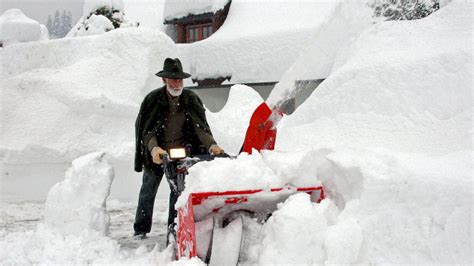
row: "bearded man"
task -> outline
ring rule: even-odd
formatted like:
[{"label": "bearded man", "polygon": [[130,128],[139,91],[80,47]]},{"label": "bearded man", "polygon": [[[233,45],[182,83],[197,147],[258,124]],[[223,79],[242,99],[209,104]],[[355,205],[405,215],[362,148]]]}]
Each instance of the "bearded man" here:
[{"label": "bearded man", "polygon": [[[163,70],[154,75],[161,77],[165,86],[151,91],[143,100],[135,125],[136,141],[135,164],[135,171],[144,173],[140,191],[134,226],[134,235],[143,238],[151,231],[154,201],[164,171],[162,167],[162,156],[168,153],[169,149],[181,147],[191,147],[191,154],[202,154],[203,150],[214,155],[222,154],[224,151],[216,144],[207,121],[204,108],[201,100],[195,93],[189,90],[183,89],[183,79],[190,77],[191,75],[183,71],[182,65],[179,59],[165,58]],[[171,190],[169,201],[168,229],[173,225],[176,214],[175,205],[178,195]]]}]

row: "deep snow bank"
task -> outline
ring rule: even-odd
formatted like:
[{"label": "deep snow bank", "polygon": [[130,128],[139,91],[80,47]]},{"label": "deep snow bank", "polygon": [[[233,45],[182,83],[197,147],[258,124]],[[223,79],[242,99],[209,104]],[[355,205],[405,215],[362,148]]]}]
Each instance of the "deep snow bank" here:
[{"label": "deep snow bank", "polygon": [[220,111],[215,113],[208,111],[206,114],[207,118],[212,130],[213,135],[216,141],[228,154],[235,155],[239,153],[244,140],[245,135],[251,115],[258,105],[264,101],[261,97],[253,88],[243,85],[235,85],[230,88],[228,99],[224,107]]},{"label": "deep snow bank", "polygon": [[42,40],[48,39],[48,35],[46,27],[33,19],[27,17],[21,10],[17,9],[9,9],[4,12],[0,17],[0,42],[2,42],[4,46],[19,42],[26,42]]},{"label": "deep snow bank", "polygon": [[118,242],[106,236],[109,223],[109,217],[105,207],[105,202],[109,194],[114,174],[112,166],[105,160],[103,153],[91,153],[73,161],[72,165],[63,181],[55,185],[50,191],[45,205],[44,220],[33,230],[4,235],[1,231],[0,247],[2,251],[0,255],[0,263],[5,264],[102,264],[106,263],[129,264],[167,264],[171,262],[172,252],[169,248],[161,252],[157,250],[157,246],[149,252],[144,246],[131,251],[122,250]]},{"label": "deep snow bank", "polygon": [[178,44],[180,55],[184,58],[185,68],[189,69],[194,78],[201,79],[231,76],[230,83],[272,82],[280,80],[283,74],[298,57],[303,50],[314,41],[311,37],[319,30],[321,26],[331,18],[336,7],[340,1],[306,0],[284,1],[259,1],[234,0],[231,4],[225,23],[211,36],[207,39],[190,44]]},{"label": "deep snow bank", "polygon": [[[309,172],[315,172],[328,191],[330,197],[341,211],[335,223],[319,233],[328,235],[325,243],[326,263],[472,263],[472,230],[470,226],[472,199],[472,14],[472,4],[459,1],[450,4],[428,17],[417,21],[387,22],[375,25],[363,33],[337,58],[331,74],[294,114],[282,120],[277,138],[277,149],[289,152],[297,150],[321,154],[324,158],[307,168]],[[348,244],[347,233],[361,232],[363,240]],[[357,250],[357,254],[345,254],[342,246]]]},{"label": "deep snow bank", "polygon": [[109,216],[106,212],[105,202],[109,195],[112,182],[114,178],[114,172],[112,166],[104,160],[105,153],[96,152],[84,156],[73,161],[72,166],[66,174],[65,180],[52,187],[48,195],[45,205],[44,218],[45,224],[66,235],[71,234],[79,235],[85,232],[93,231],[103,235],[108,234],[109,220]]},{"label": "deep snow bank", "polygon": [[[312,206],[308,200],[290,198],[262,228],[262,235],[258,238],[257,254],[250,260],[271,264],[276,253],[287,262],[314,263],[472,263],[472,229],[470,225],[472,200],[472,56],[472,3],[454,2],[425,19],[414,21],[388,22],[372,25],[336,56],[330,75],[295,113],[281,121],[277,138],[277,151],[265,152],[261,155],[242,155],[234,161],[219,160],[195,166],[191,169],[184,197],[190,192],[256,188],[263,186],[279,185],[297,180],[322,181],[330,199],[319,206]],[[301,224],[309,223],[309,218],[294,209],[305,209],[313,214],[315,224],[303,233],[299,231]],[[285,243],[312,247],[305,253],[299,253]],[[286,75],[293,76],[302,66],[293,67]],[[335,208],[327,211],[322,210],[333,203]]]},{"label": "deep snow bank", "polygon": [[130,156],[133,152],[134,136],[133,126],[140,102],[153,79],[153,74],[161,67],[161,63],[166,57],[174,54],[174,47],[170,39],[161,32],[140,29],[116,30],[103,36],[57,40],[48,42],[17,45],[2,50],[2,95],[1,99],[3,128],[1,150],[5,162],[67,162],[85,153],[99,150],[106,151],[114,157]]}]

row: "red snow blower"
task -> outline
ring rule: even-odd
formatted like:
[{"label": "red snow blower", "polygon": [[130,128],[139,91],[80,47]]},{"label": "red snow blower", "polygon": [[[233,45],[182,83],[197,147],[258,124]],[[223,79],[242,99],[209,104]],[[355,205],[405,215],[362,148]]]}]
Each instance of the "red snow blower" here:
[{"label": "red snow blower", "polygon": [[[178,209],[178,220],[177,227],[174,232],[176,244],[176,258],[186,257],[190,258],[197,256],[210,265],[234,265],[238,263],[243,240],[244,220],[241,215],[250,215],[264,222],[277,208],[277,204],[284,201],[290,196],[296,193],[309,193],[313,202],[320,202],[325,196],[323,187],[319,184],[311,187],[294,187],[290,186],[267,189],[256,188],[251,190],[219,191],[211,191],[195,192],[190,194],[185,205]],[[276,137],[276,125],[283,115],[281,111],[270,109],[267,104],[263,103],[256,110],[252,116],[242,149],[243,152],[251,153],[253,149],[259,151],[263,149],[273,150]],[[184,189],[184,180],[191,166],[200,161],[212,160],[216,157],[211,155],[197,156],[192,158],[186,157],[184,150],[179,152],[180,156],[172,156],[176,153],[170,150],[170,157],[164,160],[165,173],[171,187],[180,194]],[[175,159],[175,168],[166,167],[172,159]]]}]

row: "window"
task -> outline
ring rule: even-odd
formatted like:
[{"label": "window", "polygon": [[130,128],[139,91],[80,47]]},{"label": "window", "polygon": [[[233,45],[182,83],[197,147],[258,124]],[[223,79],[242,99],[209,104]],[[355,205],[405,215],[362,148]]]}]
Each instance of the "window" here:
[{"label": "window", "polygon": [[190,43],[194,42],[198,40],[199,40],[199,26],[189,26],[187,29],[187,42]]},{"label": "window", "polygon": [[212,32],[213,30],[212,25],[204,25],[202,29],[203,32],[202,36],[203,38],[201,39],[204,39],[210,36],[214,32]]},{"label": "window", "polygon": [[212,35],[213,32],[213,28],[212,24],[203,24],[201,25],[197,25],[187,26],[186,35],[186,39],[187,43],[191,43],[197,41],[205,39]]}]

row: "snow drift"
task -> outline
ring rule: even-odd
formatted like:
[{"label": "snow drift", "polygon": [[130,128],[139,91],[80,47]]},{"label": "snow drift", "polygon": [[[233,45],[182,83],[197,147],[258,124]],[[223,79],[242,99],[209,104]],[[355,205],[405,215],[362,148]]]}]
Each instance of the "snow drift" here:
[{"label": "snow drift", "polygon": [[134,133],[133,125],[139,105],[151,81],[159,84],[160,80],[152,77],[166,57],[175,53],[171,40],[161,32],[145,30],[127,29],[100,36],[86,38],[57,40],[42,44],[34,43],[24,46],[13,46],[2,51],[2,63],[4,71],[2,77],[2,110],[3,140],[1,148],[6,162],[67,162],[85,153],[100,150],[107,152],[118,158],[131,155],[134,150],[133,145]]},{"label": "snow drift", "polygon": [[[417,21],[388,22],[375,25],[363,33],[339,56],[331,74],[296,112],[282,121],[277,140],[277,149],[289,151],[312,149],[316,152],[326,153],[326,162],[318,163],[308,170],[316,172],[329,192],[329,196],[341,210],[336,223],[320,233],[330,233],[326,241],[327,263],[472,263],[471,245],[470,210],[472,203],[472,80],[472,4],[455,2],[428,17]],[[344,232],[355,232],[361,230],[363,240],[349,246],[360,251],[346,258],[339,257],[347,240]]]},{"label": "snow drift", "polygon": [[[314,207],[318,214],[314,217],[321,223],[299,233],[296,229],[305,218],[298,212],[279,223],[278,230],[269,228],[273,222],[263,225],[260,241],[258,262],[273,263],[274,249],[286,262],[311,263],[472,263],[470,215],[472,200],[472,44],[470,37],[472,32],[472,3],[455,2],[428,17],[417,21],[387,22],[374,25],[359,35],[335,57],[329,76],[294,114],[283,119],[279,127],[276,151],[262,153],[262,160],[251,160],[256,155],[243,155],[228,164],[218,161],[196,166],[191,170],[184,196],[194,191],[220,191],[236,187],[260,187],[267,179],[278,184],[282,181],[290,182],[289,176],[302,177],[322,182],[330,196],[326,203]],[[311,256],[295,256],[284,243],[294,239]],[[304,67],[296,64],[284,75],[291,79],[299,74],[293,72]],[[335,204],[336,210],[324,212],[325,204]],[[308,53],[320,54],[319,47],[309,47]],[[268,171],[249,174],[245,170],[254,168]],[[282,206],[282,214],[285,206],[304,199],[290,200]],[[245,176],[241,185],[235,178],[240,175]],[[296,232],[290,236],[285,234],[287,230]],[[305,238],[306,234],[312,234],[311,241]],[[211,183],[206,180],[207,176],[213,176]]]},{"label": "snow drift", "polygon": [[66,174],[65,180],[55,185],[49,192],[45,205],[44,218],[45,224],[59,231],[63,234],[74,234],[78,235],[92,231],[104,235],[108,234],[109,220],[109,216],[106,212],[105,202],[109,195],[114,176],[113,167],[104,160],[105,153],[96,152],[84,156],[73,161],[72,166]]},{"label": "snow drift", "polygon": [[[455,263],[472,264],[472,228],[471,224],[472,188],[472,4],[459,1],[450,4],[426,18],[417,21],[387,22],[373,25],[360,34],[348,35],[351,42],[337,47],[344,49],[336,54],[332,54],[322,67],[310,60],[315,72],[309,74],[327,73],[328,77],[299,109],[281,121],[277,142],[277,151],[241,156],[233,161],[218,160],[192,167],[186,191],[224,189],[228,186],[271,186],[275,183],[322,182],[329,197],[319,205],[312,204],[304,194],[291,197],[279,207],[267,224],[255,229],[247,259],[251,263],[275,263],[276,253],[286,263],[366,263],[371,264],[404,263],[420,264]],[[55,41],[44,44],[20,44],[2,49],[2,94],[2,138],[2,159],[8,163],[38,162],[44,159],[66,160],[97,146],[109,154],[122,155],[131,162],[133,134],[130,127],[145,89],[158,81],[149,78],[164,59],[160,51],[176,53],[170,40],[157,33],[143,35],[137,30],[119,30],[101,36]],[[146,252],[140,249],[133,253],[123,252],[114,240],[100,235],[88,237],[62,234],[48,229],[42,224],[34,231],[4,235],[0,241],[0,262],[12,263],[169,263],[170,250]],[[306,62],[301,57],[285,75],[284,79],[295,79]],[[52,126],[66,131],[63,135],[51,141],[51,130]],[[317,58],[320,47],[308,46],[308,58]],[[180,261],[176,264],[200,263],[197,259]],[[79,128],[82,134],[69,129],[70,123]],[[51,57],[42,58],[48,50],[56,51]],[[342,7],[332,14],[344,14]],[[245,183],[238,179],[244,173]]]},{"label": "snow drift", "polygon": [[5,46],[13,43],[20,42],[26,42],[33,41],[44,40],[48,39],[48,35],[46,27],[38,22],[32,19],[27,17],[21,10],[17,9],[9,9],[4,12],[0,17],[0,40]]},{"label": "snow drift", "polygon": [[190,44],[178,44],[180,56],[184,58],[185,69],[189,69],[194,79],[201,79],[231,76],[230,83],[268,82],[280,80],[283,74],[306,47],[315,41],[311,38],[332,15],[339,1],[330,2],[317,0],[313,1],[300,0],[294,1],[257,1],[235,0],[231,3],[228,15],[223,25],[211,36],[207,39]]}]

